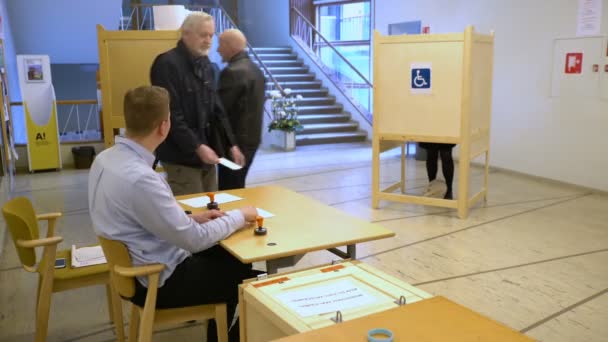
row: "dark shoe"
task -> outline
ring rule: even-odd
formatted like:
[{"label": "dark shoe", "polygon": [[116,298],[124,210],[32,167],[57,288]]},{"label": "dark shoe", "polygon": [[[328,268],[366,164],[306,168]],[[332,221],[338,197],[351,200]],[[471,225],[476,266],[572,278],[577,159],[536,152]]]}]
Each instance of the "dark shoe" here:
[{"label": "dark shoe", "polygon": [[452,191],[447,191],[444,197],[444,199],[452,200],[453,198],[453,196]]}]

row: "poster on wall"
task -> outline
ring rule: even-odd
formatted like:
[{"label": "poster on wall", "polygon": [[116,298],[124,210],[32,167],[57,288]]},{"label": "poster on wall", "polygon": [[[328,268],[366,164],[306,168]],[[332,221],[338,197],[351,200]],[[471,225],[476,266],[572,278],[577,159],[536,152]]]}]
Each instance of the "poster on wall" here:
[{"label": "poster on wall", "polygon": [[579,0],[577,22],[577,36],[594,36],[599,35],[601,31],[602,11],[602,0]]},{"label": "poster on wall", "polygon": [[26,58],[24,65],[25,65],[26,79],[27,82],[44,82],[44,74],[42,62],[42,59],[38,58]]}]

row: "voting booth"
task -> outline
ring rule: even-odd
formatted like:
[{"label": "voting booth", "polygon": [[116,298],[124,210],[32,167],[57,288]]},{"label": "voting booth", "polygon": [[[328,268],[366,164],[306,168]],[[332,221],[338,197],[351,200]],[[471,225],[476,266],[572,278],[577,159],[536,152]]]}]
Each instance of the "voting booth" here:
[{"label": "voting booth", "polygon": [[175,30],[167,31],[107,31],[101,25],[97,25],[98,44],[100,67],[101,94],[103,109],[102,122],[105,147],[111,147],[114,143],[114,137],[120,128],[125,128],[123,109],[123,102],[126,91],[133,88],[144,85],[150,85],[150,69],[154,60],[158,55],[175,47],[180,37],[180,32]]},{"label": "voting booth", "polygon": [[239,308],[241,341],[252,342],[263,342],[333,325],[419,301],[431,297],[429,294],[363,263],[355,261],[349,261],[343,263],[318,267],[292,273],[280,274],[270,278],[246,282],[239,287]]},{"label": "voting booth", "polygon": [[[378,208],[380,200],[386,200],[451,208],[458,208],[459,218],[466,218],[470,207],[487,196],[489,163],[494,34],[484,35],[476,33],[471,25],[462,33],[422,35],[383,36],[374,31],[374,86],[372,182],[372,206]],[[423,142],[457,144],[459,148],[457,175],[456,199],[452,200],[414,196],[405,193],[406,179],[406,162],[404,144],[408,142]],[[401,146],[401,180],[383,190],[380,189],[380,154],[385,151]],[[470,190],[470,162],[477,157],[484,157],[485,172],[482,188]]]}]

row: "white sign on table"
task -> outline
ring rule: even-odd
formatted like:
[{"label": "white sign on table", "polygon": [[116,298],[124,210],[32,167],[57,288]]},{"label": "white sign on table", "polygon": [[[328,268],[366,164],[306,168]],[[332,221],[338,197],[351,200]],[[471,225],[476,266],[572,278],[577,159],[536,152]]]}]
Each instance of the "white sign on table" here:
[{"label": "white sign on table", "polygon": [[303,290],[292,291],[277,295],[277,298],[300,316],[305,317],[321,314],[350,309],[370,304],[375,302],[375,298],[364,291],[350,281],[346,280],[338,282]]},{"label": "white sign on table", "polygon": [[256,208],[259,216],[264,217],[262,218],[267,218],[274,217],[275,215],[267,211],[260,208]]},{"label": "white sign on table", "polygon": [[[187,205],[194,208],[201,208],[206,206],[210,201],[209,196],[202,196],[183,200],[179,200],[180,203]],[[242,200],[240,197],[225,193],[215,194],[215,201],[219,204]]]}]

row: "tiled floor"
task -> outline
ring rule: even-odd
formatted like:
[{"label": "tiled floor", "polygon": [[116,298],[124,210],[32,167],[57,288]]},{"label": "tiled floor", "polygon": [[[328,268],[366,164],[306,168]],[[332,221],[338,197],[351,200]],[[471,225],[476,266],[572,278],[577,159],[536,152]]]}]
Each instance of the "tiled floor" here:
[{"label": "tiled floor", "polygon": [[[453,210],[383,202],[379,211],[370,208],[371,148],[364,143],[316,147],[300,147],[296,152],[284,153],[264,150],[257,156],[247,186],[267,184],[282,185],[361,218],[379,223],[396,232],[395,238],[362,244],[358,250],[359,258],[428,292],[445,296],[542,341],[608,341],[608,197],[573,188],[500,172],[491,172],[489,202],[472,210],[468,219],[460,221]],[[63,211],[65,216],[61,219],[57,231],[65,239],[61,247],[95,242],[87,207],[86,171],[70,171],[17,176],[15,192],[31,198],[38,212]],[[49,341],[110,341],[113,335],[108,321],[104,287],[94,287],[54,295],[49,328]],[[20,268],[11,239],[6,239],[0,263],[0,341],[32,341],[36,277]],[[187,341],[203,341],[204,324],[196,324],[157,333],[154,341],[182,340]],[[426,184],[425,164],[409,162],[407,191],[421,194]],[[399,160],[395,153],[387,153],[383,159],[382,183],[388,186],[399,178]],[[335,257],[326,251],[305,256],[296,267],[304,267],[328,262]],[[472,173],[473,188],[480,185],[482,173],[475,168]]]}]

